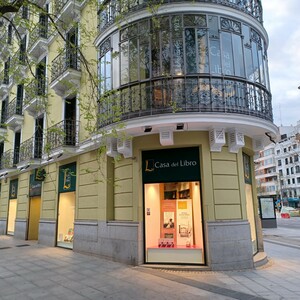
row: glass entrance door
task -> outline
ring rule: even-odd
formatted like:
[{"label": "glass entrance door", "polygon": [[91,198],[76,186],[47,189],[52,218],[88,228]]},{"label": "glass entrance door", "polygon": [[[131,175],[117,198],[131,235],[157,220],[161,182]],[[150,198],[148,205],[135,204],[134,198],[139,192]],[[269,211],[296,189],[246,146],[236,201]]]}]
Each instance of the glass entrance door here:
[{"label": "glass entrance door", "polygon": [[10,199],[9,202],[8,218],[7,229],[7,234],[10,235],[14,235],[15,228],[15,224],[17,209],[17,199]]},{"label": "glass entrance door", "polygon": [[145,222],[146,262],[151,263],[172,263],[195,264],[204,264],[204,249],[202,220],[200,190],[200,182],[172,182],[170,183],[150,183],[144,185],[145,199]]},{"label": "glass entrance door", "polygon": [[40,218],[41,202],[41,198],[39,197],[32,197],[30,200],[29,216],[28,229],[28,240],[38,240],[39,224]]},{"label": "glass entrance door", "polygon": [[58,220],[57,241],[57,246],[66,248],[73,249],[74,226],[75,212],[75,192],[68,192],[64,193],[60,193],[59,199],[58,216]]}]

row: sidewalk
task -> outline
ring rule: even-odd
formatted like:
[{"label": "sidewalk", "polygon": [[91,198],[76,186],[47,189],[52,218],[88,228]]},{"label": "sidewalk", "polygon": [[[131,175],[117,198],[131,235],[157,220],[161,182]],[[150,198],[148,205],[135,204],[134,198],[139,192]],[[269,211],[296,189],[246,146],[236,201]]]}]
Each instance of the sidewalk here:
[{"label": "sidewalk", "polygon": [[50,300],[59,299],[63,300],[92,299],[210,299],[247,299],[300,299],[300,246],[290,244],[276,243],[272,239],[277,236],[286,236],[288,231],[289,237],[293,238],[297,232],[281,229],[264,229],[264,234],[266,238],[265,249],[269,257],[269,264],[254,270],[222,272],[201,271],[203,272],[172,271],[128,266],[96,257],[75,253],[69,250],[42,246],[35,242],[18,240],[7,236],[0,236],[0,299],[17,300],[37,299]]}]

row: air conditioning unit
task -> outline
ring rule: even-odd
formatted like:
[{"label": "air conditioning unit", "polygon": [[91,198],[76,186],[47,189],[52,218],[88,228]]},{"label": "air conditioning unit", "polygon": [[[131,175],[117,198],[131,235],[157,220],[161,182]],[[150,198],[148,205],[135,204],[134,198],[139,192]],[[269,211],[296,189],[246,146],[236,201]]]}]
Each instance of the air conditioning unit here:
[{"label": "air conditioning unit", "polygon": [[114,157],[116,157],[118,155],[117,146],[117,138],[116,138],[111,137],[107,138],[106,148],[106,152],[107,156]]},{"label": "air conditioning unit", "polygon": [[221,152],[222,148],[222,146],[224,146],[226,142],[225,133],[225,129],[223,128],[214,128],[209,131],[210,150],[213,152]]},{"label": "air conditioning unit", "polygon": [[130,138],[124,139],[118,138],[117,145],[117,151],[122,154],[126,158],[132,157],[133,156],[132,149],[132,139]]},{"label": "air conditioning unit", "polygon": [[243,147],[245,144],[244,138],[244,134],[240,132],[235,131],[237,130],[233,130],[229,132],[228,135],[229,152],[236,153],[238,153],[239,149]]},{"label": "air conditioning unit", "polygon": [[160,139],[160,144],[163,146],[174,145],[173,134],[173,129],[169,128],[161,128],[160,131],[160,135],[159,133]]}]

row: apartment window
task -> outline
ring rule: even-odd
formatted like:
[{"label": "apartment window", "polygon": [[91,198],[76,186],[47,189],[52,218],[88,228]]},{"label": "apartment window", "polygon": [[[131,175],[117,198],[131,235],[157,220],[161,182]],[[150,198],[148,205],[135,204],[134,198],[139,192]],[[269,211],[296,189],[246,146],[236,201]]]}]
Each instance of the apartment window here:
[{"label": "apartment window", "polygon": [[289,159],[290,163],[293,163],[293,158],[291,156]]},{"label": "apartment window", "polygon": [[285,163],[287,166],[288,162],[288,158],[285,158]]},{"label": "apartment window", "polygon": [[282,164],[281,160],[278,160],[278,166],[282,166]]},{"label": "apartment window", "polygon": [[12,43],[12,34],[13,30],[12,29],[12,25],[10,24],[8,25],[7,38],[7,42],[10,46]]},{"label": "apartment window", "polygon": [[111,77],[112,71],[112,58],[111,47],[111,43],[110,39],[108,39],[100,45],[100,50],[99,69],[100,89],[100,94],[104,95],[103,94],[108,91],[111,90],[112,86],[112,75]]},{"label": "apartment window", "polygon": [[4,71],[3,84],[4,84],[8,85],[9,83],[9,77],[10,61],[10,57],[4,64]]},{"label": "apartment window", "polygon": [[279,175],[282,176],[283,176],[283,171],[281,170],[279,170]]},{"label": "apartment window", "polygon": [[289,153],[291,150],[291,146],[289,146],[288,149]]},{"label": "apartment window", "polygon": [[0,169],[2,169],[5,167],[3,166],[2,165],[2,160],[4,152],[4,142],[0,142]]},{"label": "apartment window", "polygon": [[281,180],[280,182],[281,186],[284,186],[284,180]]},{"label": "apartment window", "polygon": [[297,144],[294,144],[293,147],[293,149],[297,149]]},{"label": "apartment window", "polygon": [[24,92],[24,85],[22,84],[23,85],[18,85],[17,88],[17,95],[16,110],[16,114],[22,115],[23,100]]},{"label": "apartment window", "polygon": [[286,175],[289,175],[290,174],[289,169],[288,167],[286,170]]},{"label": "apartment window", "polygon": [[295,168],[291,167],[291,174],[294,174],[294,169]]},{"label": "apartment window", "polygon": [[21,136],[21,132],[19,131],[15,133],[14,144],[14,150],[13,163],[15,166],[18,162],[19,164],[19,156],[20,148]]},{"label": "apartment window", "polygon": [[299,161],[299,157],[297,153],[295,156],[294,154],[294,162],[298,162]]},{"label": "apartment window", "polygon": [[1,117],[1,122],[0,126],[6,128],[5,124],[6,122],[7,116],[7,112],[8,102],[9,100],[7,96],[2,102]]},{"label": "apartment window", "polygon": [[292,183],[295,184],[295,178],[292,178]]},{"label": "apartment window", "polygon": [[287,179],[287,182],[289,186],[290,184],[290,179]]},{"label": "apartment window", "polygon": [[19,56],[19,60],[21,63],[25,63],[26,57],[26,42],[27,40],[26,35],[21,39],[20,46]]},{"label": "apartment window", "polygon": [[72,68],[73,69],[77,69],[78,67],[77,51],[78,41],[78,32],[77,28],[74,27],[67,33],[66,38],[66,67]]},{"label": "apartment window", "polygon": [[296,166],[295,169],[296,173],[300,173],[300,166]]},{"label": "apartment window", "polygon": [[297,177],[297,183],[300,183],[300,177]]},{"label": "apartment window", "polygon": [[280,154],[280,150],[278,150],[276,152],[278,156]]},{"label": "apartment window", "polygon": [[287,151],[287,148],[284,148],[284,153],[288,152]]}]

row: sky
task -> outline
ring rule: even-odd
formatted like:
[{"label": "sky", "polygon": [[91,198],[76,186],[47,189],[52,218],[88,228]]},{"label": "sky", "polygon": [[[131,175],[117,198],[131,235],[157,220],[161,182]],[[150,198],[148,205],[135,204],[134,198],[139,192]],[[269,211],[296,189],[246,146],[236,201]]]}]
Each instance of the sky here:
[{"label": "sky", "polygon": [[300,0],[262,0],[264,19],[264,24],[269,36],[269,45],[268,52],[269,68],[273,107],[274,123],[278,126],[296,125],[298,120],[300,120],[300,89],[297,88],[300,86]]}]

